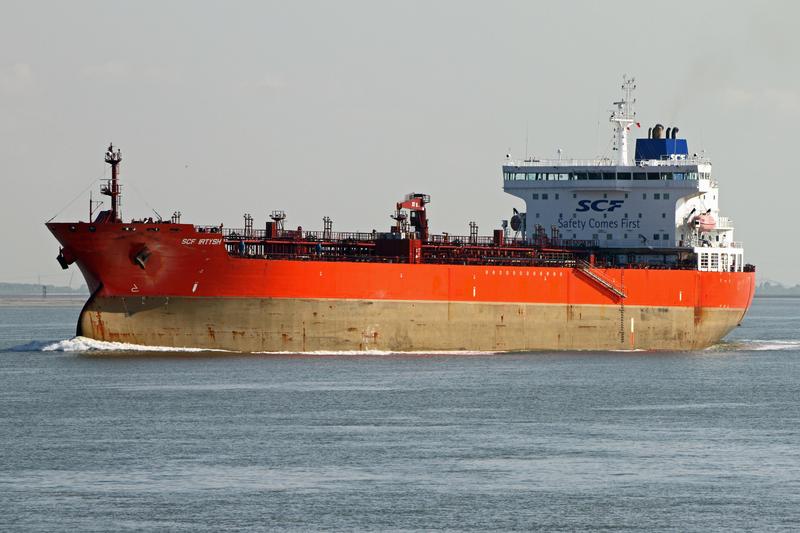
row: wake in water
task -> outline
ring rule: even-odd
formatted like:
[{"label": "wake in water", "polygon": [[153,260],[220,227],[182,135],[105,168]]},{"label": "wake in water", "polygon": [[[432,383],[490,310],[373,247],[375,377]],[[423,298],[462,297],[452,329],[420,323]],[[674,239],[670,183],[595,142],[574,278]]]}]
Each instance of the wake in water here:
[{"label": "wake in water", "polygon": [[47,344],[41,347],[41,351],[68,352],[99,352],[97,351],[118,352],[144,351],[151,352],[225,352],[226,350],[184,347],[148,346],[128,343],[101,341],[89,338],[79,336],[71,339],[63,340]]},{"label": "wake in water", "polygon": [[792,350],[800,348],[800,340],[744,340],[743,343],[747,343],[750,350],[759,351],[782,350]]},{"label": "wake in water", "polygon": [[56,341],[34,341],[11,349],[14,351],[72,352],[79,353],[106,352],[110,353],[119,352],[158,352],[191,353],[209,352],[239,354],[250,353],[257,355],[370,355],[374,356],[391,355],[484,355],[503,353],[487,351],[417,351],[405,352],[382,350],[347,350],[337,351],[325,350],[300,352],[294,351],[266,352],[238,352],[227,350],[217,349],[186,347],[153,346],[116,342],[101,341],[85,337],[78,336],[71,339]]},{"label": "wake in water", "polygon": [[[356,355],[378,356],[399,355],[488,355],[506,353],[501,351],[447,350],[413,351],[399,351],[370,349],[366,350],[329,350],[262,352],[238,352],[229,350],[189,347],[151,346],[128,343],[101,341],[81,336],[58,341],[34,341],[10,348],[9,351],[24,352],[115,353],[148,352],[197,353],[207,352],[241,354],[250,353],[256,355],[337,355],[341,356]],[[712,346],[706,350],[719,352],[730,351],[740,352],[750,351],[800,350],[800,339],[784,340],[743,339],[734,341],[725,342]],[[643,350],[615,350],[616,353],[632,353],[643,352]]]},{"label": "wake in water", "polygon": [[795,350],[800,349],[800,340],[776,340],[754,339],[744,339],[740,340],[725,342],[710,347],[709,350],[724,351],[765,351],[788,350]]}]

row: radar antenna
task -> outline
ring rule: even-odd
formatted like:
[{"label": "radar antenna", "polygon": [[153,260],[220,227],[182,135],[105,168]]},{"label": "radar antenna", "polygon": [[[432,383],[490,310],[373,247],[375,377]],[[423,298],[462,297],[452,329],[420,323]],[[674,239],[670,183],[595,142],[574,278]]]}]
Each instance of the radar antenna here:
[{"label": "radar antenna", "polygon": [[633,110],[633,105],[637,101],[632,95],[634,90],[636,89],[635,78],[629,78],[623,75],[623,82],[621,88],[623,92],[622,99],[613,103],[615,107],[610,117],[610,122],[614,124],[615,131],[614,148],[617,152],[617,164],[621,166],[628,166],[628,140],[627,135],[631,125],[635,123],[636,114]]}]

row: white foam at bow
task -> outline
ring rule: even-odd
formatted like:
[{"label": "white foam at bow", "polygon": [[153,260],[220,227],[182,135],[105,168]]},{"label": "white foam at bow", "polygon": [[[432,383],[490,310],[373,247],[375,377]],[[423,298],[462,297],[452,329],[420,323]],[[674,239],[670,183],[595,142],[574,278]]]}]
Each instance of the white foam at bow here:
[{"label": "white foam at bow", "polygon": [[150,346],[118,342],[101,341],[79,336],[71,339],[58,341],[47,345],[41,348],[44,351],[76,352],[95,351],[109,351],[128,352],[132,351],[187,352],[226,351],[222,350],[185,347]]},{"label": "white foam at bow", "polygon": [[[38,348],[44,351],[73,352],[107,351],[116,352],[128,352],[132,351],[155,352],[222,352],[237,353],[228,350],[186,347],[152,346],[118,342],[101,341],[79,336],[71,339],[63,340],[47,344]],[[265,352],[251,352],[260,355],[366,355],[370,356],[391,355],[482,355],[493,354],[502,352],[478,351],[418,351],[406,352],[375,350],[352,350],[332,351],[322,350],[301,352],[295,351]]]}]

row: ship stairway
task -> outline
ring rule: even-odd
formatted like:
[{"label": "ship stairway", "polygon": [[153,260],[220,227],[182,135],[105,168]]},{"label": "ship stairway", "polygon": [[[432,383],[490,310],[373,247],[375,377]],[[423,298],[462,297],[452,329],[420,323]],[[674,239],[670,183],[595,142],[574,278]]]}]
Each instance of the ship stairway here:
[{"label": "ship stairway", "polygon": [[627,297],[623,287],[617,285],[611,280],[600,274],[598,270],[589,263],[583,260],[577,260],[575,268],[580,273],[584,275],[589,279],[594,282],[602,288],[623,299]]}]

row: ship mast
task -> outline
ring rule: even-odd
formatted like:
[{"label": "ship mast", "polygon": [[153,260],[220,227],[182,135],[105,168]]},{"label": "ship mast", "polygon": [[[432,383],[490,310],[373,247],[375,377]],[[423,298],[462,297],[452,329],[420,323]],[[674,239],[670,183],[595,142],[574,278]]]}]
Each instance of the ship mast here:
[{"label": "ship mast", "polygon": [[635,113],[632,108],[636,101],[632,94],[636,87],[634,78],[628,78],[624,75],[622,87],[623,95],[622,99],[613,103],[616,108],[612,113],[609,120],[614,124],[615,132],[615,144],[614,149],[618,152],[617,165],[622,166],[628,166],[628,140],[627,136],[630,126],[635,123]]},{"label": "ship mast", "polygon": [[111,222],[121,222],[121,212],[120,207],[121,193],[119,183],[119,165],[122,159],[120,149],[114,150],[113,144],[110,144],[105,155],[105,162],[111,165],[112,171],[112,176],[109,184],[108,184],[101,189],[101,193],[111,197],[111,212],[110,214]]}]

